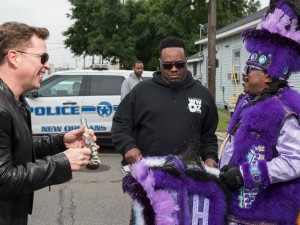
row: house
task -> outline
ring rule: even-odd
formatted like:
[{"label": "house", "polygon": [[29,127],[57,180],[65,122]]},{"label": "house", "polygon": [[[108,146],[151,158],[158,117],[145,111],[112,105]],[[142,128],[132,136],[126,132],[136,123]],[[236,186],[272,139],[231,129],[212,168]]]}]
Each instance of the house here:
[{"label": "house", "polygon": [[[266,7],[251,15],[220,29],[216,33],[216,85],[216,103],[218,108],[227,108],[231,102],[233,95],[238,96],[243,90],[241,75],[249,55],[244,46],[243,40],[241,36],[242,31],[249,28],[255,28],[261,20],[262,17],[269,7]],[[208,74],[207,66],[208,62],[208,57],[207,44],[208,38],[204,37],[196,41],[194,45],[198,45],[200,51],[196,54],[188,57],[188,68],[192,73],[195,79],[201,81],[207,88]],[[300,74],[294,75],[292,74],[289,81],[299,92],[300,90]],[[236,81],[234,78],[233,73],[236,77]]]}]

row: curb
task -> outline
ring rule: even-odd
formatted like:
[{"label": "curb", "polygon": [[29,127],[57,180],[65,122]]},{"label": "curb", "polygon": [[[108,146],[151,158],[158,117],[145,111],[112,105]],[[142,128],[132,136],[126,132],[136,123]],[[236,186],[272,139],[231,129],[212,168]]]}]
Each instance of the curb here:
[{"label": "curb", "polygon": [[223,141],[224,141],[224,140],[226,137],[226,132],[216,132],[216,137],[217,135],[218,140]]}]

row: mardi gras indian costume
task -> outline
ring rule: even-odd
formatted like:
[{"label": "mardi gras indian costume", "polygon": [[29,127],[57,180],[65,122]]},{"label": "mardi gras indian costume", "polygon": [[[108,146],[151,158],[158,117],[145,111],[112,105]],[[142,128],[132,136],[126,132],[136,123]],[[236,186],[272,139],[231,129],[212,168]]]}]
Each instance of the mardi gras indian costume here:
[{"label": "mardi gras indian costume", "polygon": [[220,225],[225,224],[227,205],[226,189],[217,179],[219,171],[217,169],[206,167],[200,159],[195,154],[198,148],[195,144],[189,146],[186,152],[182,152],[178,155],[170,155],[166,157],[147,157],[132,165],[131,170],[131,175],[127,175],[123,180],[123,190],[129,194],[133,200],[133,225]]},{"label": "mardi gras indian costume", "polygon": [[221,169],[225,164],[240,169],[244,183],[242,187],[231,191],[231,200],[229,208],[229,218],[232,224],[261,224],[296,225],[300,210],[300,143],[299,138],[300,95],[288,85],[287,81],[292,73],[300,71],[300,1],[284,0],[271,1],[270,8],[264,16],[257,28],[244,31],[242,35],[245,41],[246,50],[251,54],[246,64],[261,70],[268,74],[278,86],[275,91],[269,88],[270,93],[263,98],[259,95],[255,96],[246,95],[240,102],[229,124],[228,133],[230,137],[226,143],[219,163]]}]

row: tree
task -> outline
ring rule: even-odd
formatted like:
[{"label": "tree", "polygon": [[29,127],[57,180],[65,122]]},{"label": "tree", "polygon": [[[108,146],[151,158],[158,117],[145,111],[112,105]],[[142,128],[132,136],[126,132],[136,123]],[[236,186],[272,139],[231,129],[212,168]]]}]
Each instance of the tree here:
[{"label": "tree", "polygon": [[93,1],[94,13],[89,17],[93,22],[94,30],[90,33],[88,37],[89,43],[89,50],[96,53],[101,54],[104,58],[108,58],[112,59],[112,63],[116,63],[119,62],[121,68],[128,68],[132,63],[135,57],[134,51],[135,49],[135,37],[132,33],[130,25],[132,23],[131,18],[130,11],[126,10],[125,6],[117,0],[88,0]]},{"label": "tree", "polygon": [[86,0],[69,0],[75,8],[72,8],[72,13],[70,16],[68,13],[67,17],[69,17],[73,20],[75,20],[75,23],[64,32],[63,31],[63,35],[67,37],[67,38],[64,42],[65,45],[71,49],[75,56],[79,56],[84,55],[84,58],[86,55],[90,55],[93,53],[88,50],[89,45],[88,40],[88,34],[93,31],[93,27],[91,22],[88,18],[89,15],[92,10],[93,12],[93,8],[88,4]]},{"label": "tree", "polygon": [[[105,58],[110,59],[114,64],[119,63],[121,68],[130,69],[133,60],[138,59],[142,60],[146,69],[151,70],[157,69],[159,56],[158,49],[160,40],[168,36],[176,36],[184,39],[187,46],[187,54],[190,55],[198,51],[194,43],[199,37],[199,24],[206,24],[208,17],[208,4],[203,0],[126,0],[123,5],[120,0],[75,0],[70,2],[73,4],[71,19],[75,19],[75,23],[63,34],[68,37],[65,42],[66,46],[71,48],[75,55],[91,54],[101,55]],[[257,10],[260,5],[258,0],[219,0],[217,7],[217,29],[223,27]]]}]

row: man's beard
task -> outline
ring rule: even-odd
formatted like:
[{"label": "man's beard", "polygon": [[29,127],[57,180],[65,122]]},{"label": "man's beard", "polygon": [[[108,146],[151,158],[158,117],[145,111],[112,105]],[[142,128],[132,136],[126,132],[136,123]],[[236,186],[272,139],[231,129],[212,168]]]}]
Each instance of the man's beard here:
[{"label": "man's beard", "polygon": [[180,82],[169,82],[169,84],[170,88],[174,91],[178,90],[182,83]]}]

